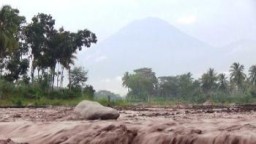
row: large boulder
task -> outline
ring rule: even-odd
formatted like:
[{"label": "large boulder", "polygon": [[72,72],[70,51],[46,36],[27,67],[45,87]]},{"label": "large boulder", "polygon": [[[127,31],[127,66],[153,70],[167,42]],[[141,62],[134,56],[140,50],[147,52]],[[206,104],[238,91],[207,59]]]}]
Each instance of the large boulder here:
[{"label": "large boulder", "polygon": [[117,110],[116,110],[112,108],[103,106],[97,102],[90,101],[86,100],[83,100],[76,106],[74,110],[79,116],[79,118],[88,120],[103,119],[101,120],[113,119],[117,119],[119,116],[120,115]]}]

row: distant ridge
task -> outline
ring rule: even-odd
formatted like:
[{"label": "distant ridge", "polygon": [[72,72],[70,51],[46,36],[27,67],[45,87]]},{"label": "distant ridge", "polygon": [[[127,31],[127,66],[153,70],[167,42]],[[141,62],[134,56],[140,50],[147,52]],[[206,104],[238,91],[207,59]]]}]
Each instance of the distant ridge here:
[{"label": "distant ridge", "polygon": [[[150,17],[145,19],[137,20],[127,25],[111,36],[98,44],[93,48],[85,52],[79,56],[80,60],[87,59],[84,65],[89,71],[89,81],[96,87],[110,87],[105,81],[109,81],[114,87],[118,87],[116,91],[121,88],[121,83],[120,79],[126,71],[130,71],[142,67],[150,67],[155,71],[158,76],[163,75],[175,75],[190,72],[196,75],[198,75],[206,71],[210,67],[216,68],[218,70],[228,70],[232,62],[237,54],[233,55],[227,55],[231,48],[215,48],[181,31],[164,20]],[[255,49],[248,51],[256,53],[256,46]],[[245,45],[246,42],[242,44]]]}]

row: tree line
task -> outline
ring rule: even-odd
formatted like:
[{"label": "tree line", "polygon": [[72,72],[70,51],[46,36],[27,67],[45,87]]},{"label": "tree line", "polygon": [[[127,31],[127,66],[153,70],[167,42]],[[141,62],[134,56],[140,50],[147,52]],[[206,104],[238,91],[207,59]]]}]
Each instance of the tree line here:
[{"label": "tree line", "polygon": [[81,68],[72,69],[72,67],[76,58],[76,53],[84,48],[89,48],[93,44],[97,42],[97,38],[94,33],[87,29],[80,30],[73,32],[66,30],[62,27],[56,29],[55,20],[50,14],[39,13],[32,18],[30,22],[27,22],[25,17],[20,15],[19,10],[15,9],[8,5],[4,5],[0,10],[0,79],[16,85],[21,83],[35,85],[39,83],[42,85],[45,83],[46,91],[53,90],[54,87],[60,88],[64,87],[63,83],[65,75],[65,70],[68,75],[68,87],[69,89],[80,86],[87,80],[86,76],[87,72]]},{"label": "tree line", "polygon": [[[30,23],[26,23],[26,20],[24,16],[19,16],[19,9],[14,9],[9,6],[3,6],[0,12],[0,60],[1,64],[0,71],[1,71],[0,76],[9,81],[15,82],[21,79],[25,81],[29,78],[33,83],[35,79],[35,73],[37,73],[37,78],[41,78],[46,75],[50,75],[51,80],[51,84],[53,87],[55,78],[57,75],[57,85],[62,85],[64,76],[63,73],[64,69],[70,72],[71,64],[73,66],[76,52],[84,47],[90,47],[92,43],[96,43],[97,41],[96,35],[90,31],[86,29],[75,32],[71,32],[66,30],[62,27],[58,29],[55,28],[55,19],[50,15],[45,14],[41,13],[35,15]],[[56,70],[56,66],[61,66],[61,70]],[[28,72],[29,68],[31,70],[29,75]]]},{"label": "tree line", "polygon": [[[127,99],[141,101],[150,101],[150,99],[164,99],[162,100],[180,99],[195,102],[203,102],[210,99],[217,100],[215,99],[226,100],[234,98],[241,98],[245,97],[256,98],[256,65],[250,66],[248,76],[244,73],[244,65],[236,62],[231,65],[229,70],[229,74],[220,73],[218,74],[213,68],[209,68],[207,72],[203,73],[200,78],[196,79],[192,77],[192,73],[187,73],[175,76],[165,76],[157,77],[155,73],[151,68],[142,68],[134,70],[133,73],[126,72],[122,79],[124,87],[128,88]],[[246,99],[248,103],[250,99]]]}]

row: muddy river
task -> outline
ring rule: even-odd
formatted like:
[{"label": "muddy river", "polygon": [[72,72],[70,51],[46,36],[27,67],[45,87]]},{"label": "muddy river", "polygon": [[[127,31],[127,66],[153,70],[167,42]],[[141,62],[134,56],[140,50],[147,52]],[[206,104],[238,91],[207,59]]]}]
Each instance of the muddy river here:
[{"label": "muddy river", "polygon": [[252,105],[244,106],[194,106],[186,107],[182,106],[170,107],[152,107],[138,106],[123,108],[117,108],[120,113],[120,117],[116,120],[106,120],[108,121],[98,120],[89,121],[83,120],[77,120],[72,107],[58,107],[36,108],[0,108],[0,144],[23,144],[27,143],[32,144],[256,144],[256,106]]}]

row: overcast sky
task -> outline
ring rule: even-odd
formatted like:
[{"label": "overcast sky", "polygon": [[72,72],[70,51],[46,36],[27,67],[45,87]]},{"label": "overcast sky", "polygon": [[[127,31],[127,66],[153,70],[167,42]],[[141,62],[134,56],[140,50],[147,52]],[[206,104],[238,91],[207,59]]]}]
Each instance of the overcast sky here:
[{"label": "overcast sky", "polygon": [[18,8],[21,14],[27,17],[27,21],[29,22],[32,16],[40,12],[51,14],[56,20],[57,26],[64,26],[65,29],[73,31],[80,29],[87,28],[96,33],[100,40],[103,40],[129,23],[135,20],[150,17],[157,17],[167,21],[171,24],[177,27],[191,35],[214,46],[221,46],[240,39],[255,39],[256,33],[256,18],[255,14],[256,2],[255,0],[74,0],[33,0],[1,0],[0,5],[9,4],[13,7]]}]

